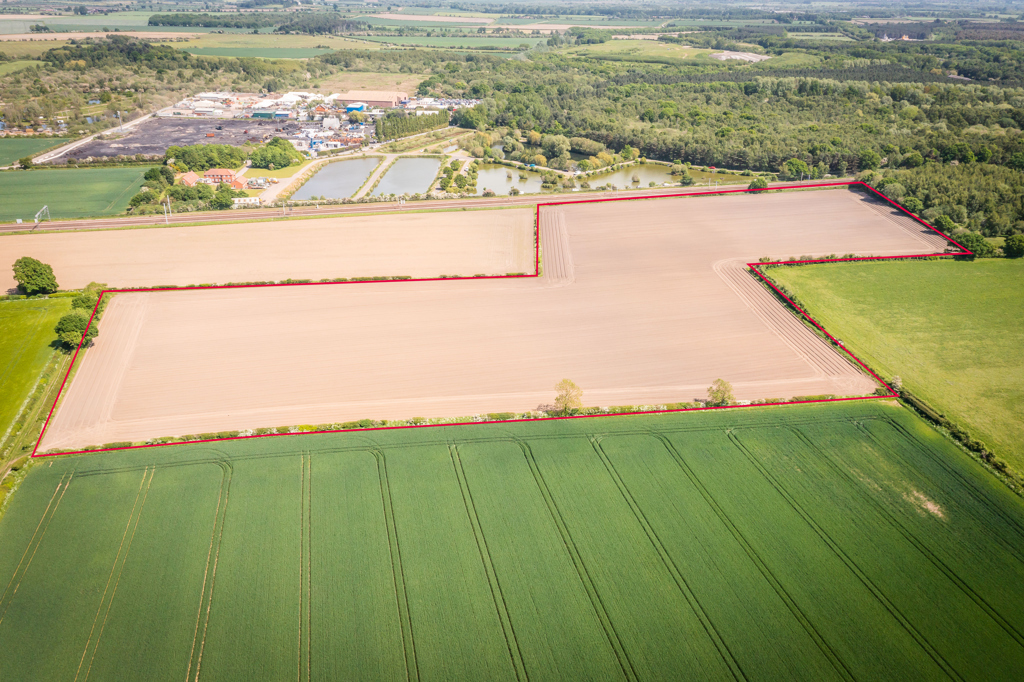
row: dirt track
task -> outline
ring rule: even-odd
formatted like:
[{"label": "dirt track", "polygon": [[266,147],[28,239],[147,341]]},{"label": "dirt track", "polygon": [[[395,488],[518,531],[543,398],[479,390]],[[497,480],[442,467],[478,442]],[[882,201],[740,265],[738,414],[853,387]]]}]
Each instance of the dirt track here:
[{"label": "dirt track", "polygon": [[567,376],[581,385],[587,405],[649,404],[692,400],[719,376],[733,382],[738,399],[779,398],[827,393],[864,395],[875,384],[790,318],[737,265],[759,258],[852,253],[882,255],[934,252],[927,239],[882,217],[863,195],[842,190],[807,193],[680,198],[551,207],[541,210],[545,277],[538,279],[352,284],[334,286],[123,294],[111,301],[95,348],[91,349],[44,438],[41,450],[191,433],[372,418],[431,417],[530,409],[553,402],[555,382]]},{"label": "dirt track", "polygon": [[[31,256],[51,265],[62,288],[80,288],[95,280],[113,288],[126,287],[298,279],[379,276],[435,277],[441,275],[501,274],[534,272],[533,211],[525,208],[479,212],[422,213],[151,229],[0,236],[0,263],[12,263],[22,256]],[[0,291],[16,286],[11,269],[0,274]]]}]

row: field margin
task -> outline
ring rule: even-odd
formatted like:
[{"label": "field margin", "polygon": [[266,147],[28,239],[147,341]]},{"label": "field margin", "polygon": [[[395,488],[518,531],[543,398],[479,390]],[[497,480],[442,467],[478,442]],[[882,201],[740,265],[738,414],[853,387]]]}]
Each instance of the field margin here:
[{"label": "field margin", "polygon": [[[612,416],[658,414],[756,407],[900,398],[899,394],[765,276],[761,270],[765,266],[774,266],[880,260],[967,256],[975,255],[953,239],[896,202],[862,181],[841,181],[837,182],[793,185],[789,187],[760,189],[740,188],[640,197],[614,197],[542,203],[536,204],[535,221],[535,271],[531,274],[516,274],[475,277],[444,277],[391,280],[360,280],[340,282],[305,282],[121,289],[106,289],[102,290],[73,356],[32,452],[31,458],[86,454],[101,452],[279,436],[424,428],[489,423],[493,424],[594,418]],[[783,191],[794,189],[833,189],[842,187],[866,189],[870,194],[883,200],[962,250],[953,252],[806,260],[747,263],[748,267],[780,297],[880,384],[887,392],[868,396],[811,399],[752,404],[711,406],[598,414],[548,416],[479,422],[463,422],[436,424],[417,424],[306,431],[297,433],[268,433],[148,444],[86,449],[51,453],[38,453],[39,447],[83,347],[83,343],[106,294],[293,286],[313,286],[391,282],[419,282],[484,279],[537,278],[541,276],[540,261],[540,212],[542,207],[620,201],[639,201],[700,196]]]}]

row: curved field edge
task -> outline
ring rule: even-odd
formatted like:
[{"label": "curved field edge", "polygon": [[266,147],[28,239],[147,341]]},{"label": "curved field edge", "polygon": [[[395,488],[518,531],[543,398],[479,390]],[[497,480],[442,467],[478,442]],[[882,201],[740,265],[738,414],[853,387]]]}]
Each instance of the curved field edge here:
[{"label": "curved field edge", "polygon": [[104,679],[136,679],[164,669],[168,678],[238,679],[259,675],[382,679],[675,678],[695,672],[704,679],[874,678],[899,675],[1007,678],[1024,663],[1024,614],[1014,607],[1024,599],[1024,503],[912,412],[888,401],[433,429],[270,438],[53,458],[32,466],[0,528],[0,614],[0,646],[15,648],[45,630],[51,643],[43,654],[6,660],[3,671],[19,679],[73,676],[76,670]]},{"label": "curved field edge", "polygon": [[904,386],[954,422],[962,424],[977,438],[989,445],[1018,472],[1024,472],[1024,382],[1024,321],[1018,291],[1024,272],[1024,259],[986,259],[970,261],[946,260],[840,263],[778,267],[764,271],[766,275],[798,296],[808,313],[887,380],[899,375]]}]

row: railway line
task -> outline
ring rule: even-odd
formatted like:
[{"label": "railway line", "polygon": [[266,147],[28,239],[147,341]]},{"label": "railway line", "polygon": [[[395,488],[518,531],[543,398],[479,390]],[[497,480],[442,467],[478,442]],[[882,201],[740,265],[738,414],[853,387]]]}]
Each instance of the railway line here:
[{"label": "railway line", "polygon": [[[564,201],[576,198],[589,200],[616,197],[650,197],[707,191],[707,186],[675,187],[635,190],[621,190],[575,194],[538,195],[460,199],[441,199],[401,203],[399,201],[317,206],[305,206],[194,212],[166,216],[162,214],[55,221],[35,224],[9,224],[0,226],[0,235],[8,234],[121,229],[178,225],[210,224],[308,217],[325,217],[388,212],[502,208],[514,206],[530,206],[551,201]],[[769,187],[785,188],[787,183],[776,183]]]}]

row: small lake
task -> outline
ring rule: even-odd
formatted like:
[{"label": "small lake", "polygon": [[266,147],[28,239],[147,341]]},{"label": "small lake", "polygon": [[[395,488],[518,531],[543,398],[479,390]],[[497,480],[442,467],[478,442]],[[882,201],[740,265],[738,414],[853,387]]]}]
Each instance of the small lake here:
[{"label": "small lake", "polygon": [[[512,187],[518,188],[521,193],[528,194],[547,192],[541,188],[542,181],[541,174],[523,169],[511,168],[496,164],[482,164],[478,167],[477,186],[476,196],[482,196],[484,189],[490,189],[498,195],[507,196]],[[527,179],[520,179],[520,175],[525,175]],[[507,177],[510,172],[512,177]]]},{"label": "small lake", "polygon": [[[291,198],[295,200],[307,200],[313,197],[323,196],[329,199],[342,199],[350,197],[358,190],[376,167],[381,162],[380,158],[367,157],[332,162],[327,164],[299,189]],[[251,176],[258,177],[258,172],[251,172]]]},{"label": "small lake", "polygon": [[[593,188],[610,184],[620,189],[627,188],[640,188],[649,187],[650,183],[654,182],[659,186],[666,182],[679,182],[670,176],[670,167],[658,164],[639,164],[615,171],[591,176],[584,179]],[[632,180],[636,177],[637,181]]]},{"label": "small lake", "polygon": [[373,193],[373,196],[411,194],[427,192],[440,167],[441,160],[436,158],[424,158],[404,157],[397,160],[384,176]]},{"label": "small lake", "polygon": [[[532,171],[493,164],[483,164],[478,167],[477,196],[482,195],[485,189],[490,189],[498,195],[507,195],[512,187],[517,187],[523,194],[545,193],[555,191],[551,189],[541,189],[542,179],[540,174]],[[594,189],[603,185],[611,184],[620,189],[629,188],[633,189],[649,187],[649,182],[655,182],[659,186],[666,182],[678,183],[669,173],[670,167],[658,164],[643,164],[631,166],[625,169],[584,178],[576,178],[576,183],[587,182]],[[635,173],[638,178],[638,182],[631,181]],[[521,179],[520,175],[525,175],[526,179]],[[717,176],[723,178],[732,176]]]}]

